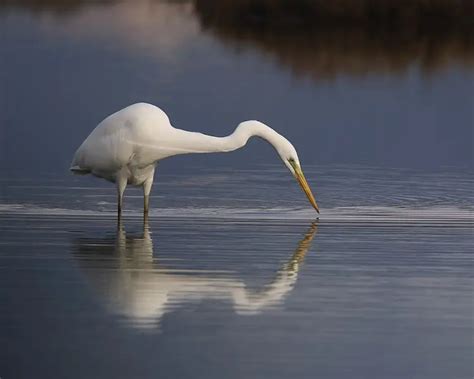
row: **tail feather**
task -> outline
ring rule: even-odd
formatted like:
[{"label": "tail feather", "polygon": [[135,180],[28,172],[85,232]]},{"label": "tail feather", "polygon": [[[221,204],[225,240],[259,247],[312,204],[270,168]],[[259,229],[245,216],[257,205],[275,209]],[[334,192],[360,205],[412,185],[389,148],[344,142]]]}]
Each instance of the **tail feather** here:
[{"label": "tail feather", "polygon": [[71,165],[70,170],[73,174],[80,175],[85,175],[90,173],[91,171],[89,169],[81,168],[82,167],[75,165],[77,166],[72,166]]}]

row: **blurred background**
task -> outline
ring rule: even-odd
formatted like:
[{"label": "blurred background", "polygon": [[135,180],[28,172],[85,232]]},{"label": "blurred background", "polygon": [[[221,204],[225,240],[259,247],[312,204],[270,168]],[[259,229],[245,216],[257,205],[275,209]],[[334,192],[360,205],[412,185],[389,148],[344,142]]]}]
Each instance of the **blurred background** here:
[{"label": "blurred background", "polygon": [[[0,378],[184,378],[418,378],[473,378],[473,294],[472,257],[474,214],[473,136],[474,82],[474,2],[470,0],[87,0],[0,0]],[[165,109],[175,127],[224,137],[243,120],[260,119],[287,137],[296,146],[304,171],[321,207],[320,220],[270,145],[256,139],[235,153],[179,156],[159,163],[152,193],[149,229],[142,226],[142,190],[126,189],[123,227],[116,224],[116,195],[112,184],[95,178],[70,175],[69,166],[75,150],[102,119],[123,107],[144,100]]]},{"label": "blurred background", "polygon": [[[474,6],[471,0],[341,0],[328,2],[320,0],[233,0],[134,1],[94,0],[1,0],[0,5],[0,36],[2,48],[0,63],[0,167],[7,176],[45,174],[66,175],[73,152],[94,127],[109,114],[134,102],[144,101],[156,104],[166,111],[175,127],[218,135],[227,135],[244,119],[257,119],[265,122],[289,138],[297,148],[303,165],[367,165],[381,167],[413,168],[432,171],[452,167],[473,169],[473,150]],[[247,148],[229,155],[180,157],[162,163],[161,172],[186,172],[191,167],[213,165],[243,169],[278,161],[270,146],[252,140]]]}]

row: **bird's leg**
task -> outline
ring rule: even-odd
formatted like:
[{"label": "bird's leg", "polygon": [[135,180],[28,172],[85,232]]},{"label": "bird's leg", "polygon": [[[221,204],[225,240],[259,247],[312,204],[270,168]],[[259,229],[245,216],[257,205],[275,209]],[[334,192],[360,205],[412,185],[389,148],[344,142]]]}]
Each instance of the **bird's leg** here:
[{"label": "bird's leg", "polygon": [[117,201],[118,219],[120,220],[123,207],[123,196],[127,183],[127,177],[124,175],[119,174],[116,179],[117,189],[117,197],[118,195]]},{"label": "bird's leg", "polygon": [[122,205],[123,195],[118,192],[117,201],[117,214],[119,222],[120,222],[122,210]]},{"label": "bird's leg", "polygon": [[119,214],[118,212],[117,225],[117,236],[123,234],[123,225],[120,212]]},{"label": "bird's leg", "polygon": [[149,195],[144,195],[144,214],[148,214],[149,210]]},{"label": "bird's leg", "polygon": [[144,206],[143,217],[144,227],[148,224],[149,200],[149,195],[144,195]]},{"label": "bird's leg", "polygon": [[143,221],[143,238],[146,239],[150,239],[150,235],[149,224],[148,214],[145,214],[144,212]]},{"label": "bird's leg", "polygon": [[144,216],[145,218],[148,216],[149,208],[149,194],[150,194],[153,182],[153,175],[152,175],[144,182],[143,186],[144,198]]}]

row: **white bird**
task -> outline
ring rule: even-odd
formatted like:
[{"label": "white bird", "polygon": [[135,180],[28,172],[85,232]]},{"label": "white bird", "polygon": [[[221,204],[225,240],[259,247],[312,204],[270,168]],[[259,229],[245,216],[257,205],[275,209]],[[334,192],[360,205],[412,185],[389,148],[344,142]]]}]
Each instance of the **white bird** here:
[{"label": "white bird", "polygon": [[144,214],[148,215],[149,205],[149,197],[153,182],[155,167],[158,161],[174,155],[193,153],[229,152],[245,146],[251,136],[261,137],[273,146],[286,166],[298,181],[313,207],[319,212],[318,206],[302,171],[296,150],[287,139],[262,122],[253,120],[240,123],[231,135],[224,137],[216,137],[174,128],[165,112],[153,105],[145,103],[138,103],[129,106],[109,116],[100,123],[96,127],[77,150],[73,158],[70,170],[76,174],[90,174],[105,179],[116,184],[118,199],[118,212],[119,218],[123,207],[123,194],[127,184],[144,187]]}]

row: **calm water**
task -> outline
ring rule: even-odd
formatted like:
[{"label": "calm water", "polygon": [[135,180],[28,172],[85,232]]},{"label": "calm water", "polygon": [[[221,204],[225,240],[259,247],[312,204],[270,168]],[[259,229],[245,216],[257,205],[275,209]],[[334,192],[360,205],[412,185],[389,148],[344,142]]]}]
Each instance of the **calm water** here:
[{"label": "calm water", "polygon": [[[246,31],[209,11],[205,2],[115,1],[100,2],[12,1],[0,6],[0,82],[0,378],[199,378],[473,378],[473,323],[474,174],[473,169],[473,46],[453,31],[441,36],[382,34],[329,29],[287,33],[268,25]],[[322,212],[319,219],[272,149],[259,140],[232,154],[175,157],[159,164],[152,194],[152,212],[146,226],[141,219],[141,190],[127,189],[123,224],[116,225],[114,186],[94,178],[70,176],[67,171],[73,151],[105,115],[136,101],[149,101],[165,109],[176,127],[219,135],[229,134],[242,119],[259,118],[287,136],[297,147],[307,179],[314,189]]]},{"label": "calm water", "polygon": [[0,310],[2,377],[196,377],[211,378],[234,377],[291,377],[364,378],[369,377],[470,378],[472,374],[473,265],[472,258],[474,215],[472,205],[473,176],[464,172],[429,175],[406,171],[332,167],[331,172],[307,170],[321,182],[318,187],[325,206],[318,221],[296,186],[277,168],[266,167],[263,173],[235,171],[232,175],[205,171],[195,177],[163,176],[152,200],[154,206],[148,226],[142,224],[140,191],[129,191],[123,225],[116,226],[113,186],[97,186],[94,180],[63,181],[49,177],[42,182],[19,181],[3,185],[5,200],[0,207]]}]

